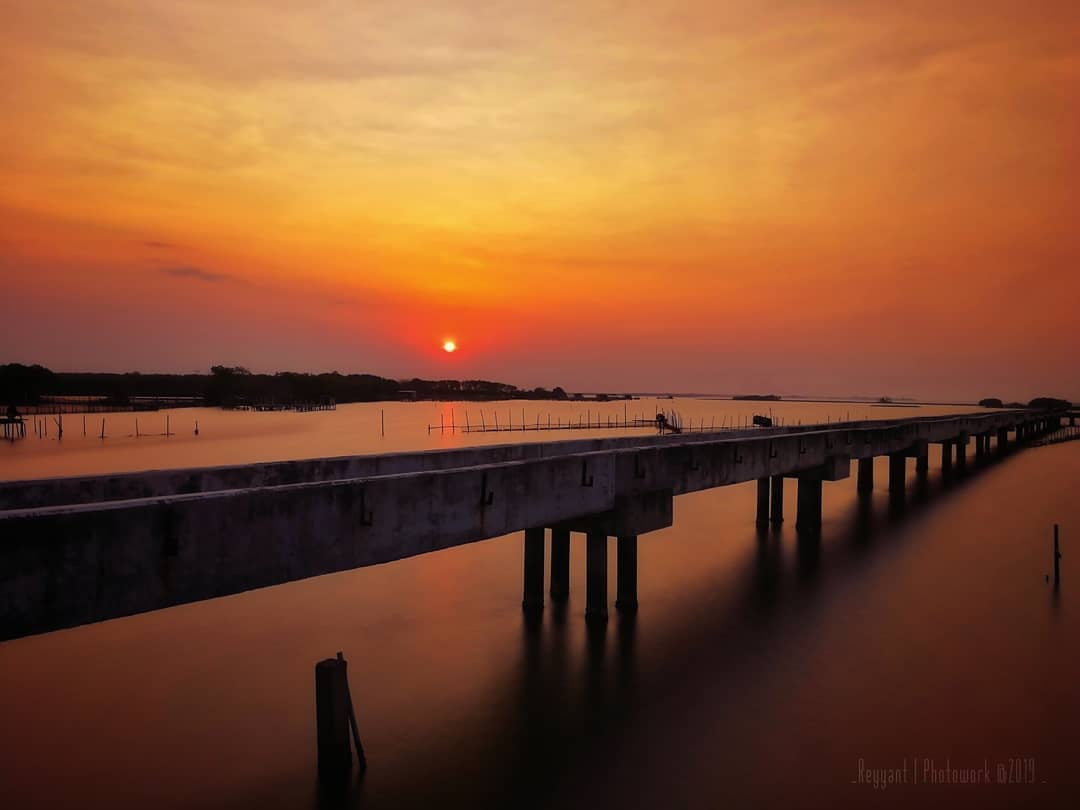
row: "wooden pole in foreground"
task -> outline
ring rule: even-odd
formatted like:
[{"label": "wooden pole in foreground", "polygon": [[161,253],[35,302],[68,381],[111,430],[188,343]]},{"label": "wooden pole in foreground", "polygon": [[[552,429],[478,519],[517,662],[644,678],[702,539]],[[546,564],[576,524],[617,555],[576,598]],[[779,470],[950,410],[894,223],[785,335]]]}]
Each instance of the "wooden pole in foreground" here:
[{"label": "wooden pole in foreground", "polygon": [[1059,525],[1054,523],[1054,584],[1056,589],[1060,584],[1060,564],[1061,554],[1059,548]]},{"label": "wooden pole in foreground", "polygon": [[347,665],[342,653],[338,652],[336,657],[318,662],[315,667],[318,774],[322,782],[340,783],[348,777],[352,766],[351,735],[356,744],[358,763],[362,772],[366,767],[366,760],[359,734],[348,684]]}]

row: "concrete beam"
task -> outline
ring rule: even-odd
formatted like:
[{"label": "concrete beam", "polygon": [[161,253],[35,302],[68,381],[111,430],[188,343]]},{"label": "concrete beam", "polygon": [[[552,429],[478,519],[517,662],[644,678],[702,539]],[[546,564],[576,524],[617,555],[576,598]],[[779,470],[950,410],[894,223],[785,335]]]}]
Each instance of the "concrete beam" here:
[{"label": "concrete beam", "polygon": [[[756,430],[734,439],[730,434],[660,437],[645,443],[636,437],[595,452],[545,456],[556,451],[541,443],[456,459],[533,456],[483,465],[329,480],[1,511],[0,521],[0,639],[47,631],[398,559],[543,526],[575,526],[624,537],[671,525],[673,495],[775,476],[801,475],[800,491],[811,492],[813,480],[837,480],[850,474],[849,458],[867,458],[905,450],[918,440],[939,442],[961,434],[1014,427],[1029,417],[1016,411],[989,414],[866,423],[800,431]],[[18,482],[0,487],[0,501],[10,496],[56,502],[70,498],[85,479],[65,479],[55,482]],[[219,472],[178,471],[165,482],[148,473],[154,491],[212,484]],[[364,461],[381,469],[449,463],[443,454],[430,457],[382,458]],[[92,498],[115,496],[135,480],[125,477],[113,490],[96,478],[89,486]],[[330,460],[321,470],[330,476],[343,470]],[[270,466],[282,476],[291,462]],[[318,470],[321,459],[295,470]]]},{"label": "concrete beam", "polygon": [[821,481],[837,481],[849,478],[851,474],[851,458],[847,456],[834,456],[826,459],[821,465],[787,476],[800,479],[811,478]]},{"label": "concrete beam", "polygon": [[919,439],[914,442],[904,450],[904,455],[908,458],[920,458],[926,456],[929,451],[929,442],[924,439]]},{"label": "concrete beam", "polygon": [[603,533],[607,536],[635,536],[669,527],[673,524],[673,496],[670,490],[653,492],[639,492],[626,495],[615,495],[613,508],[596,514],[584,516],[558,524],[560,528],[583,533]]},{"label": "concrete beam", "polygon": [[[733,469],[735,480],[715,482],[724,471],[724,459],[736,443],[750,451],[740,451],[739,456],[758,459],[761,449],[772,459],[765,474],[785,473],[818,463],[838,449],[856,459],[887,454],[921,439],[934,443],[965,429],[975,432],[1014,426],[1029,416],[1020,410],[941,417],[925,417],[897,420],[867,420],[826,427],[814,426],[747,430],[734,437],[730,431],[714,433],[534,442],[458,449],[286,461],[255,464],[8,482],[0,488],[0,511],[246,489],[440,471],[537,460],[590,453],[630,452],[630,475],[642,481],[644,489],[666,489],[674,465],[691,473],[700,471],[705,453],[709,475],[689,475],[686,487],[672,486],[674,494],[752,479],[762,475],[743,476]],[[656,461],[663,469],[660,482],[650,481]]]}]

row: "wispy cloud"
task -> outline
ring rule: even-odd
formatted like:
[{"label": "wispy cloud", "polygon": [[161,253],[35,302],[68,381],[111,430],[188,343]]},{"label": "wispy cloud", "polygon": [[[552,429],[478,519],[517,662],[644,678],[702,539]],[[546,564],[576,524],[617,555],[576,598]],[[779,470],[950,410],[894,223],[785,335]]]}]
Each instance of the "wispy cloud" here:
[{"label": "wispy cloud", "polygon": [[140,244],[145,247],[157,250],[168,250],[177,247],[175,244],[163,241],[151,240],[143,240]]},{"label": "wispy cloud", "polygon": [[234,277],[228,274],[214,271],[210,271],[196,266],[180,266],[178,267],[169,267],[160,269],[161,273],[178,278],[187,279],[210,283],[219,283],[223,282],[234,281]]}]

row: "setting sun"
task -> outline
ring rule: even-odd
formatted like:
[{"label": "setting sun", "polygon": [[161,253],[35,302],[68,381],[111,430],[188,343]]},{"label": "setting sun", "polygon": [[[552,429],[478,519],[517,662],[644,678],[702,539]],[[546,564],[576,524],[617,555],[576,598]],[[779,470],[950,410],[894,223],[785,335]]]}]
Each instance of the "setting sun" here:
[{"label": "setting sun", "polygon": [[443,344],[443,350],[448,353],[452,353],[456,351],[456,345],[454,341],[448,340]]}]

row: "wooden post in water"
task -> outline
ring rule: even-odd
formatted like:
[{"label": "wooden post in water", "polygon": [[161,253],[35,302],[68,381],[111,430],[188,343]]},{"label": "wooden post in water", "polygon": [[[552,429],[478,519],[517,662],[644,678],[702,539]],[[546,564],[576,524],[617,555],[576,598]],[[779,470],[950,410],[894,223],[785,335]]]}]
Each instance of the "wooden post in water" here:
[{"label": "wooden post in water", "polygon": [[385,437],[385,414],[384,409],[380,409],[381,429],[381,436]]},{"label": "wooden post in water", "polygon": [[100,438],[103,440],[105,437],[105,419],[103,416],[102,421],[101,431]]},{"label": "wooden post in water", "polygon": [[338,652],[336,657],[318,662],[315,667],[317,740],[318,772],[320,780],[326,783],[340,783],[347,779],[352,767],[352,754],[350,742],[350,731],[356,745],[358,762],[361,772],[366,768],[366,759],[359,735],[348,684],[347,665],[342,653]]},{"label": "wooden post in water", "polygon": [[82,418],[83,428],[83,435],[85,438],[86,434],[86,418],[85,413]]},{"label": "wooden post in water", "polygon": [[1059,548],[1059,525],[1054,523],[1054,584],[1056,589],[1060,584],[1060,564],[1061,554]]}]

